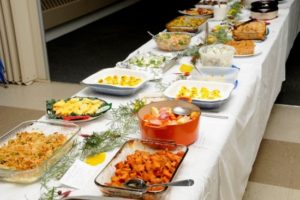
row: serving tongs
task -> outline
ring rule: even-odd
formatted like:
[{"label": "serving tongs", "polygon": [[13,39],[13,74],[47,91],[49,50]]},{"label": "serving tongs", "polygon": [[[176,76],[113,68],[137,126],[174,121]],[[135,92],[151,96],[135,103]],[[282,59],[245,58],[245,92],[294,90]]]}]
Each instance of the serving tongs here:
[{"label": "serving tongs", "polygon": [[234,24],[234,28],[236,28],[242,25],[244,25],[253,21],[256,21],[256,19],[250,19],[246,21],[240,23]]},{"label": "serving tongs", "polygon": [[[185,34],[193,36],[192,37],[196,35],[196,33],[186,32],[168,32],[170,33],[180,33]],[[158,36],[156,35],[155,35],[149,31],[146,32],[153,38],[156,38]],[[167,33],[167,31],[162,31],[166,33]]]},{"label": "serving tongs", "polygon": [[147,31],[148,34],[154,38],[157,37],[149,31]]}]

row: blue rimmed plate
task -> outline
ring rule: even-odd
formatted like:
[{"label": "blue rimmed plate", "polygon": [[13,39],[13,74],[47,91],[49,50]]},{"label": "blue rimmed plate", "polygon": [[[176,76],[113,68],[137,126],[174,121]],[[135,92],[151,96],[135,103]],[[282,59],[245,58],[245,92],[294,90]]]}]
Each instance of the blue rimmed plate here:
[{"label": "blue rimmed plate", "polygon": [[[83,80],[81,83],[89,87],[98,92],[108,94],[119,96],[122,96],[131,95],[135,93],[142,88],[143,88],[149,79],[147,73],[140,71],[128,69],[118,68],[108,68],[99,71]],[[116,76],[114,75],[121,76],[133,76],[141,79],[141,82],[134,86],[126,86],[114,85],[99,83],[99,79],[103,79],[107,77],[108,76]]]},{"label": "blue rimmed plate", "polygon": [[213,90],[218,89],[220,92],[221,97],[217,98],[213,100],[207,99],[192,98],[191,101],[195,104],[204,109],[214,109],[219,107],[228,101],[229,98],[235,86],[234,84],[230,83],[218,82],[206,81],[186,80],[179,80],[181,81],[177,81],[172,84],[164,91],[164,95],[170,99],[177,99],[178,93],[181,87],[185,86],[185,87],[189,88],[193,87],[200,88],[204,87],[210,90]]}]

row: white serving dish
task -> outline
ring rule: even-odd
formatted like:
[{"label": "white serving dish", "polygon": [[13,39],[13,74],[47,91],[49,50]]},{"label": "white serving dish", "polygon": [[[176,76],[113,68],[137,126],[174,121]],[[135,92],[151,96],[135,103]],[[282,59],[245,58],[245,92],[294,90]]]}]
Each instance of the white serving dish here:
[{"label": "white serving dish", "polygon": [[[145,86],[146,82],[149,80],[148,75],[147,73],[140,71],[133,70],[129,69],[117,68],[108,68],[99,71],[83,80],[81,83],[93,89],[98,92],[120,96],[130,95],[135,93],[140,89]],[[142,80],[138,85],[134,86],[124,86],[105,84],[99,84],[98,81],[100,78],[104,78],[108,76],[114,76],[112,75],[124,76],[122,75],[133,76],[139,78],[143,79]]]},{"label": "white serving dish", "polygon": [[230,96],[232,91],[234,88],[234,84],[230,83],[218,82],[205,81],[189,80],[179,80],[181,81],[177,81],[172,84],[164,91],[164,95],[171,99],[177,99],[177,95],[179,91],[182,86],[191,87],[195,87],[199,88],[204,87],[208,88],[210,90],[216,89],[220,90],[221,98],[219,98],[215,100],[207,100],[199,99],[195,98],[191,99],[193,103],[204,109],[212,109],[220,107],[222,105],[227,102]]},{"label": "white serving dish", "polygon": [[235,83],[237,80],[238,74],[240,70],[240,69],[234,66],[232,67],[200,67],[198,68],[198,72],[192,75],[192,79],[195,80],[207,81],[222,82],[230,83],[235,84]]},{"label": "white serving dish", "polygon": [[274,10],[276,11],[266,12],[262,12],[256,11],[258,12],[252,11],[251,12],[251,17],[252,19],[261,20],[270,20],[276,18],[278,15],[278,10]]}]

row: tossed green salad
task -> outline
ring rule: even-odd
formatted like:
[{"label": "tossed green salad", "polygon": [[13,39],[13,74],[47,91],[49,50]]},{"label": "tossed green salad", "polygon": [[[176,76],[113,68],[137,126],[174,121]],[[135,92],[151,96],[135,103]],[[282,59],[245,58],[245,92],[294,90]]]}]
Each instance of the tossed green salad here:
[{"label": "tossed green salad", "polygon": [[162,67],[165,63],[167,59],[165,56],[156,55],[150,54],[146,54],[144,55],[138,55],[129,59],[128,63],[131,65],[135,65],[139,67],[143,67],[158,68]]}]

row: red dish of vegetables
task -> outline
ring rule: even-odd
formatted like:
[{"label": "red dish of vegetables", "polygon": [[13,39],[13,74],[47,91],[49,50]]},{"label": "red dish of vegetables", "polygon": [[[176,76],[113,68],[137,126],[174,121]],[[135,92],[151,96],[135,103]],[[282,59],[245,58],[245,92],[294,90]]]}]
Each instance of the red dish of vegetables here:
[{"label": "red dish of vegetables", "polygon": [[[198,136],[200,116],[200,108],[193,104],[187,102],[176,100],[170,101],[164,101],[152,103],[145,106],[141,109],[138,114],[140,127],[142,136],[143,139],[162,140],[172,141],[178,144],[190,145],[197,140]],[[177,115],[172,112],[172,108],[176,106],[180,106],[189,108],[192,111],[190,115]]]}]

